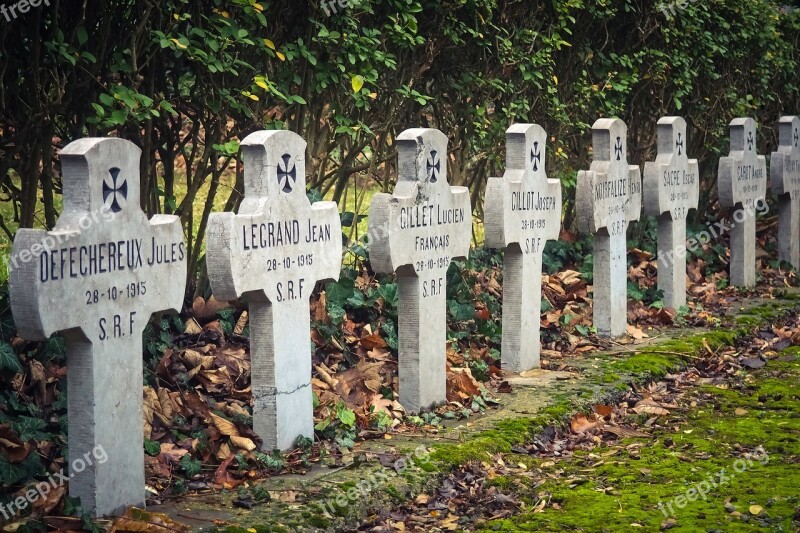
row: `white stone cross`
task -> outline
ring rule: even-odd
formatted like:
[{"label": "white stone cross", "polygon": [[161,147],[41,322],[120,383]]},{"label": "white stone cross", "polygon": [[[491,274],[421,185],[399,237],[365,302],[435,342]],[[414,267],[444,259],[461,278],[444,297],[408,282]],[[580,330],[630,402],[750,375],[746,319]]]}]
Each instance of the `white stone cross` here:
[{"label": "white stone cross", "polygon": [[641,211],[641,175],[639,167],[627,164],[627,127],[621,119],[597,119],[592,128],[594,157],[589,171],[579,171],[577,180],[576,201],[578,226],[580,230],[594,235],[593,244],[593,320],[599,334],[608,337],[619,337],[627,332],[627,250],[626,231],[630,221],[639,219]]},{"label": "white stone cross", "polygon": [[254,431],[263,439],[263,450],[290,449],[299,435],[313,439],[313,398],[311,384],[311,348],[309,299],[317,281],[339,279],[342,254],[341,225],[335,202],[318,202],[312,205],[306,195],[305,152],[307,143],[293,131],[257,131],[242,140],[245,176],[245,196],[238,213],[214,213],[210,216],[207,247],[207,267],[213,292],[218,299],[229,300],[243,297],[249,305]]},{"label": "white stone cross", "polygon": [[469,252],[472,229],[470,197],[466,187],[449,187],[447,176],[447,137],[436,129],[408,129],[398,136],[398,181],[392,195],[379,193],[374,196],[368,217],[370,238],[369,249],[371,267],[378,273],[397,272],[399,288],[399,400],[406,410],[414,412],[446,401],[446,274],[452,259],[466,257]]},{"label": "white stone cross", "polygon": [[186,276],[186,253],[181,225],[177,216],[156,215],[149,221],[140,206],[140,149],[129,141],[113,138],[85,138],[69,144],[60,153],[63,171],[63,211],[53,231],[21,229],[16,234],[11,262],[10,288],[13,315],[20,335],[30,340],[45,339],[56,332],[62,332],[67,344],[70,494],[96,515],[111,514],[131,505],[144,505],[145,497],[142,394],[143,360],[142,333],[153,312],[182,309]]},{"label": "white stone cross", "polygon": [[779,126],[779,143],[778,150],[772,153],[770,165],[771,186],[778,197],[779,205],[779,221],[778,234],[779,258],[791,264],[796,269],[800,269],[800,118],[796,116],[785,116],[780,119]]},{"label": "white stone cross", "polygon": [[767,182],[767,171],[765,157],[757,154],[756,131],[756,122],[750,118],[736,118],[730,124],[730,154],[719,159],[718,178],[719,200],[722,207],[733,208],[733,220],[730,225],[731,230],[730,245],[730,285],[735,286],[752,286],[756,283],[755,260],[756,220],[756,211],[765,201]]},{"label": "white stone cross", "polygon": [[502,178],[489,178],[484,202],[486,246],[492,248],[505,248],[504,259],[502,336],[502,365],[504,369],[518,372],[540,367],[540,330],[542,255],[546,241],[559,238],[562,207],[560,180],[548,179],[545,171],[546,133],[541,126],[534,124],[514,124],[506,131],[506,170]]},{"label": "white stone cross", "polygon": [[699,166],[697,160],[688,158],[687,150],[686,121],[681,117],[663,117],[658,122],[657,130],[658,140],[658,151],[655,162],[645,162],[643,196],[645,213],[657,218],[658,276],[658,288],[663,291],[664,305],[677,310],[686,304],[686,219],[689,209],[696,209],[699,201]]}]

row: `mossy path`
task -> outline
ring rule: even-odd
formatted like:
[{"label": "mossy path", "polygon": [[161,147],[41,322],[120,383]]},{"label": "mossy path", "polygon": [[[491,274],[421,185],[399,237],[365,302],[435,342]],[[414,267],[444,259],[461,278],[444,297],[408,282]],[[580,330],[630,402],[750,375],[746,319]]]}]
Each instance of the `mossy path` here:
[{"label": "mossy path", "polygon": [[[339,466],[314,468],[304,475],[276,476],[235,490],[195,495],[149,508],[192,526],[194,530],[232,533],[308,531],[600,531],[677,529],[687,531],[769,530],[798,531],[800,440],[797,410],[800,348],[800,319],[795,298],[755,302],[726,318],[724,328],[687,330],[635,345],[570,359],[557,368],[508,377],[514,389],[500,398],[501,407],[409,435],[393,434],[391,439],[372,440],[357,445]],[[398,460],[422,448],[426,461],[410,461],[407,468],[397,469]],[[723,470],[723,481],[709,487],[699,484]],[[248,497],[253,500],[252,508],[236,504]],[[736,461],[751,459],[746,468]],[[731,477],[737,465],[743,472]]]},{"label": "mossy path", "polygon": [[[687,531],[747,531],[756,530],[797,531],[800,523],[800,361],[793,355],[791,361],[771,361],[767,366],[748,375],[741,387],[725,389],[726,384],[700,386],[685,397],[664,429],[654,430],[650,436],[626,439],[613,445],[589,451],[578,451],[566,460],[537,459],[528,468],[541,471],[543,484],[531,484],[532,477],[513,475],[488,481],[513,489],[528,507],[535,507],[539,501],[549,501],[539,512],[522,512],[509,519],[487,522],[483,527],[488,531],[617,531],[639,528],[648,531],[670,528]],[[524,457],[505,458],[507,463],[530,461]]]},{"label": "mossy path", "polygon": [[437,491],[417,498],[415,505],[387,511],[360,525],[359,531],[425,530],[430,531],[472,530],[483,531],[662,531],[800,531],[800,350],[796,347],[763,355],[767,365],[749,370],[728,354],[722,354],[701,373],[693,368],[632,392],[617,406],[596,406],[596,414],[573,416],[571,429],[545,435],[530,445],[495,454],[453,473]]}]

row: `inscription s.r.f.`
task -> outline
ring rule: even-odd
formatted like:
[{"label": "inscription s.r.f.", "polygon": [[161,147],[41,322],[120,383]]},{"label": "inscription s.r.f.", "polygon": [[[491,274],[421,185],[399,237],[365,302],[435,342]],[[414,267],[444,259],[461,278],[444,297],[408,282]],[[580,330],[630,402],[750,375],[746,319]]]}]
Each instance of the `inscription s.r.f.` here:
[{"label": "inscription s.r.f.", "polygon": [[303,294],[305,282],[305,278],[301,278],[297,281],[291,280],[284,282],[278,282],[276,286],[277,290],[277,302],[298,300],[303,298]]},{"label": "inscription s.r.f.", "polygon": [[[134,334],[134,319],[137,312],[129,312],[128,329],[127,327],[128,333],[126,334],[123,330],[122,323],[122,315],[114,315],[111,320],[111,324],[105,317],[99,319],[100,333],[98,337],[100,341],[103,341],[111,339],[123,338],[127,335],[131,336]],[[111,331],[107,331],[107,329],[110,325]]]}]

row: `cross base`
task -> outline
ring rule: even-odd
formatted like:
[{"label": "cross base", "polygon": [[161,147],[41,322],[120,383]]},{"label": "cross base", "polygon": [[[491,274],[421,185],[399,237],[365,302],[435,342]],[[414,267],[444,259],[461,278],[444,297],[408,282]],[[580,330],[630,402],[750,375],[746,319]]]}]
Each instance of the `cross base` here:
[{"label": "cross base", "polygon": [[399,380],[400,402],[406,411],[414,413],[446,402],[446,300],[445,295],[446,269],[436,269],[424,273],[425,278],[414,275],[398,277],[400,311],[398,319],[399,325]]},{"label": "cross base", "polygon": [[665,307],[669,307],[677,310],[686,304],[686,222],[682,217],[674,221],[669,211],[657,217],[658,275],[658,289],[663,292],[663,299]]},{"label": "cross base", "polygon": [[121,341],[109,340],[92,343],[79,331],[65,332],[67,348],[68,376],[67,384],[69,421],[68,436],[70,473],[69,490],[70,496],[80,498],[82,507],[93,510],[94,517],[120,513],[130,505],[144,507],[145,497],[143,414],[142,409],[143,344],[141,332],[134,333],[135,340],[127,339],[124,344],[126,349],[120,349]]},{"label": "cross base", "polygon": [[519,372],[540,367],[541,264],[541,254],[523,254],[518,244],[507,247],[504,257],[503,303],[501,361],[503,369],[513,372]]},{"label": "cross base", "polygon": [[593,244],[593,270],[594,276],[593,285],[594,289],[593,298],[593,322],[600,336],[613,338],[623,336],[627,331],[627,246],[626,237],[624,231],[619,235],[609,235],[607,228],[603,228],[595,234]]},{"label": "cross base", "polygon": [[[249,300],[252,378],[254,403],[253,412],[253,429],[263,440],[262,449],[266,451],[293,449],[297,437],[301,435],[313,439],[313,399],[311,385],[310,317],[306,300],[278,307],[265,301]],[[283,359],[277,359],[275,354],[281,354]]]}]

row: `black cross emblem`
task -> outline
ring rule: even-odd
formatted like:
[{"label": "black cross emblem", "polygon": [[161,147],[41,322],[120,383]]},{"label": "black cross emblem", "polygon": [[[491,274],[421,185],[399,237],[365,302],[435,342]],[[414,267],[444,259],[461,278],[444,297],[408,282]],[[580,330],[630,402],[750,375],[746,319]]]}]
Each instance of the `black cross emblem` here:
[{"label": "black cross emblem", "polygon": [[616,156],[616,160],[620,161],[623,153],[623,145],[621,139],[621,137],[617,137],[616,140],[615,148],[614,148]]},{"label": "black cross emblem", "polygon": [[795,147],[798,147],[798,143],[800,140],[800,135],[797,128],[795,128],[794,131],[794,143]]},{"label": "black cross emblem", "polygon": [[541,152],[538,145],[539,145],[538,141],[534,141],[533,148],[531,151],[531,159],[533,171],[538,171],[539,165],[541,161]]},{"label": "black cross emblem", "polygon": [[439,174],[441,169],[440,159],[436,150],[432,150],[429,154],[426,165],[428,181],[431,183],[436,183]]},{"label": "black cross emblem", "polygon": [[676,148],[678,148],[678,156],[682,155],[682,148],[683,150],[684,143],[682,139],[682,134],[683,133],[679,132],[677,138],[676,144]]},{"label": "black cross emblem", "polygon": [[107,179],[103,181],[102,190],[104,203],[105,207],[109,209],[114,213],[120,212],[126,204],[128,189],[127,183],[125,178],[120,179],[119,176],[121,170],[115,167],[109,169],[110,181]]},{"label": "black cross emblem", "polygon": [[749,132],[748,133],[748,140],[747,138],[748,148],[751,152],[752,151],[754,142],[753,132],[751,131]]},{"label": "black cross emblem", "polygon": [[287,193],[291,192],[293,188],[292,184],[296,182],[296,166],[292,162],[292,157],[288,154],[284,154],[279,162],[277,172],[277,178],[283,192]]}]

